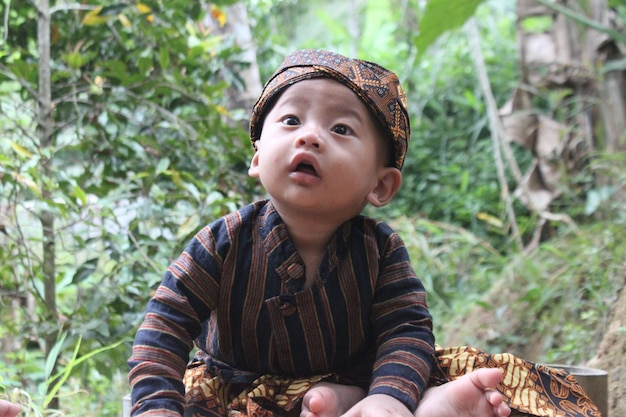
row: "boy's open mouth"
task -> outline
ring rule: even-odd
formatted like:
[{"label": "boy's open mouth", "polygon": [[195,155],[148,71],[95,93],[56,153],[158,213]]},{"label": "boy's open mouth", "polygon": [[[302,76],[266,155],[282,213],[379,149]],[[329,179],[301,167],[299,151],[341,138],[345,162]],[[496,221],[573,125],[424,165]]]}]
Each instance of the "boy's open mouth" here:
[{"label": "boy's open mouth", "polygon": [[317,173],[315,169],[311,164],[305,163],[299,163],[296,167],[295,171],[317,176]]}]

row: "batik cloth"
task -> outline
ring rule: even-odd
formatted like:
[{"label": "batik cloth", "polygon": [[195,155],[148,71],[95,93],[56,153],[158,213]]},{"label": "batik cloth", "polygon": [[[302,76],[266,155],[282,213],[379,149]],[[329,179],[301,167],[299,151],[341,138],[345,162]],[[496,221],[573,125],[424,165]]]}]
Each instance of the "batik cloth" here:
[{"label": "batik cloth", "polygon": [[[454,347],[437,349],[437,365],[431,377],[431,386],[441,385],[480,368],[498,368],[504,371],[503,381],[496,387],[512,410],[512,415],[547,417],[601,417],[599,411],[572,375],[562,370],[524,360],[511,354],[489,354],[471,347]],[[197,362],[190,365],[185,375],[186,401],[185,417],[239,417],[243,416],[282,417],[298,417],[300,410],[301,400],[308,389],[318,382],[336,380],[332,374],[299,379],[283,378],[267,375],[255,376],[246,372],[234,371],[226,375],[212,374],[205,363]]]},{"label": "batik cloth", "polygon": [[380,125],[387,132],[393,143],[394,157],[394,167],[402,169],[410,137],[410,125],[405,94],[396,74],[377,64],[362,60],[350,58],[330,51],[311,49],[296,51],[287,56],[281,65],[265,85],[263,91],[253,108],[250,123],[250,132],[252,143],[260,139],[263,121],[282,91],[299,81],[317,78],[329,78],[337,81],[349,88],[362,100]]}]

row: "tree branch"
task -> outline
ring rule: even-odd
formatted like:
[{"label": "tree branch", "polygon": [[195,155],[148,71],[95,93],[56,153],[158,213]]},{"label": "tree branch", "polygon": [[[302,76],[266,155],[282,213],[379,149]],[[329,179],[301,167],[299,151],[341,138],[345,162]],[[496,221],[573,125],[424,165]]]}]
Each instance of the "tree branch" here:
[{"label": "tree branch", "polygon": [[7,2],[5,6],[5,11],[3,20],[4,32],[3,40],[5,44],[7,43],[8,35],[9,31],[8,28],[8,22],[10,7],[10,0],[7,0]]},{"label": "tree branch", "polygon": [[59,11],[74,10],[94,10],[101,6],[93,5],[88,5],[76,3],[72,4],[65,3],[64,5],[59,5],[52,7],[49,11],[50,15],[51,15]]},{"label": "tree branch", "polygon": [[502,160],[501,149],[504,149],[510,167],[518,183],[522,184],[522,175],[512,155],[510,148],[503,138],[504,129],[499,116],[496,102],[492,92],[484,60],[480,46],[480,38],[476,25],[475,18],[471,18],[466,25],[472,51],[472,58],[477,71],[477,75],[486,103],[487,111],[491,128],[491,135],[496,169],[511,225],[513,236],[520,251],[524,249],[512,204],[512,199],[506,179],[504,165]]},{"label": "tree branch", "polygon": [[603,25],[585,15],[577,12],[569,8],[552,1],[546,0],[535,0],[536,2],[553,10],[575,21],[583,24],[608,35],[613,39],[626,45],[626,35]]}]

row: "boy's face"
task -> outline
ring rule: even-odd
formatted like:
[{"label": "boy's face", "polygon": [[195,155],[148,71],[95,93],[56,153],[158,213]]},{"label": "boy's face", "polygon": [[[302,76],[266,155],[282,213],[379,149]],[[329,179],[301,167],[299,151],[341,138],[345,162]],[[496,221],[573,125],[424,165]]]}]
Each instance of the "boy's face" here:
[{"label": "boy's face", "polygon": [[334,80],[325,78],[317,78],[298,82],[284,91],[265,118],[260,138],[256,143],[257,150],[251,161],[249,175],[259,178],[278,210],[297,209],[301,213],[335,216],[347,219],[359,213],[368,202],[378,206],[386,204],[387,198],[381,199],[381,181],[388,182],[387,176],[391,173],[396,181],[401,181],[400,170],[385,166],[388,156],[378,128],[365,105],[349,88]]}]

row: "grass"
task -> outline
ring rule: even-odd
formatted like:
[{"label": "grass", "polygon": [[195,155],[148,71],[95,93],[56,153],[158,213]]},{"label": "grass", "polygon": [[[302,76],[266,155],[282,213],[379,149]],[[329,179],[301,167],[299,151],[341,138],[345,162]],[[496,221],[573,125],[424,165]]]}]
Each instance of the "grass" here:
[{"label": "grass", "polygon": [[606,328],[611,309],[619,291],[626,283],[626,236],[623,224],[613,221],[603,221],[580,227],[575,231],[571,230],[544,243],[530,254],[517,254],[507,257],[501,256],[488,245],[466,231],[423,220],[405,219],[397,220],[395,225],[407,243],[414,267],[429,293],[429,305],[433,315],[438,343],[449,346],[469,344],[491,352],[511,352],[530,360],[576,364],[584,362],[592,357]]}]

